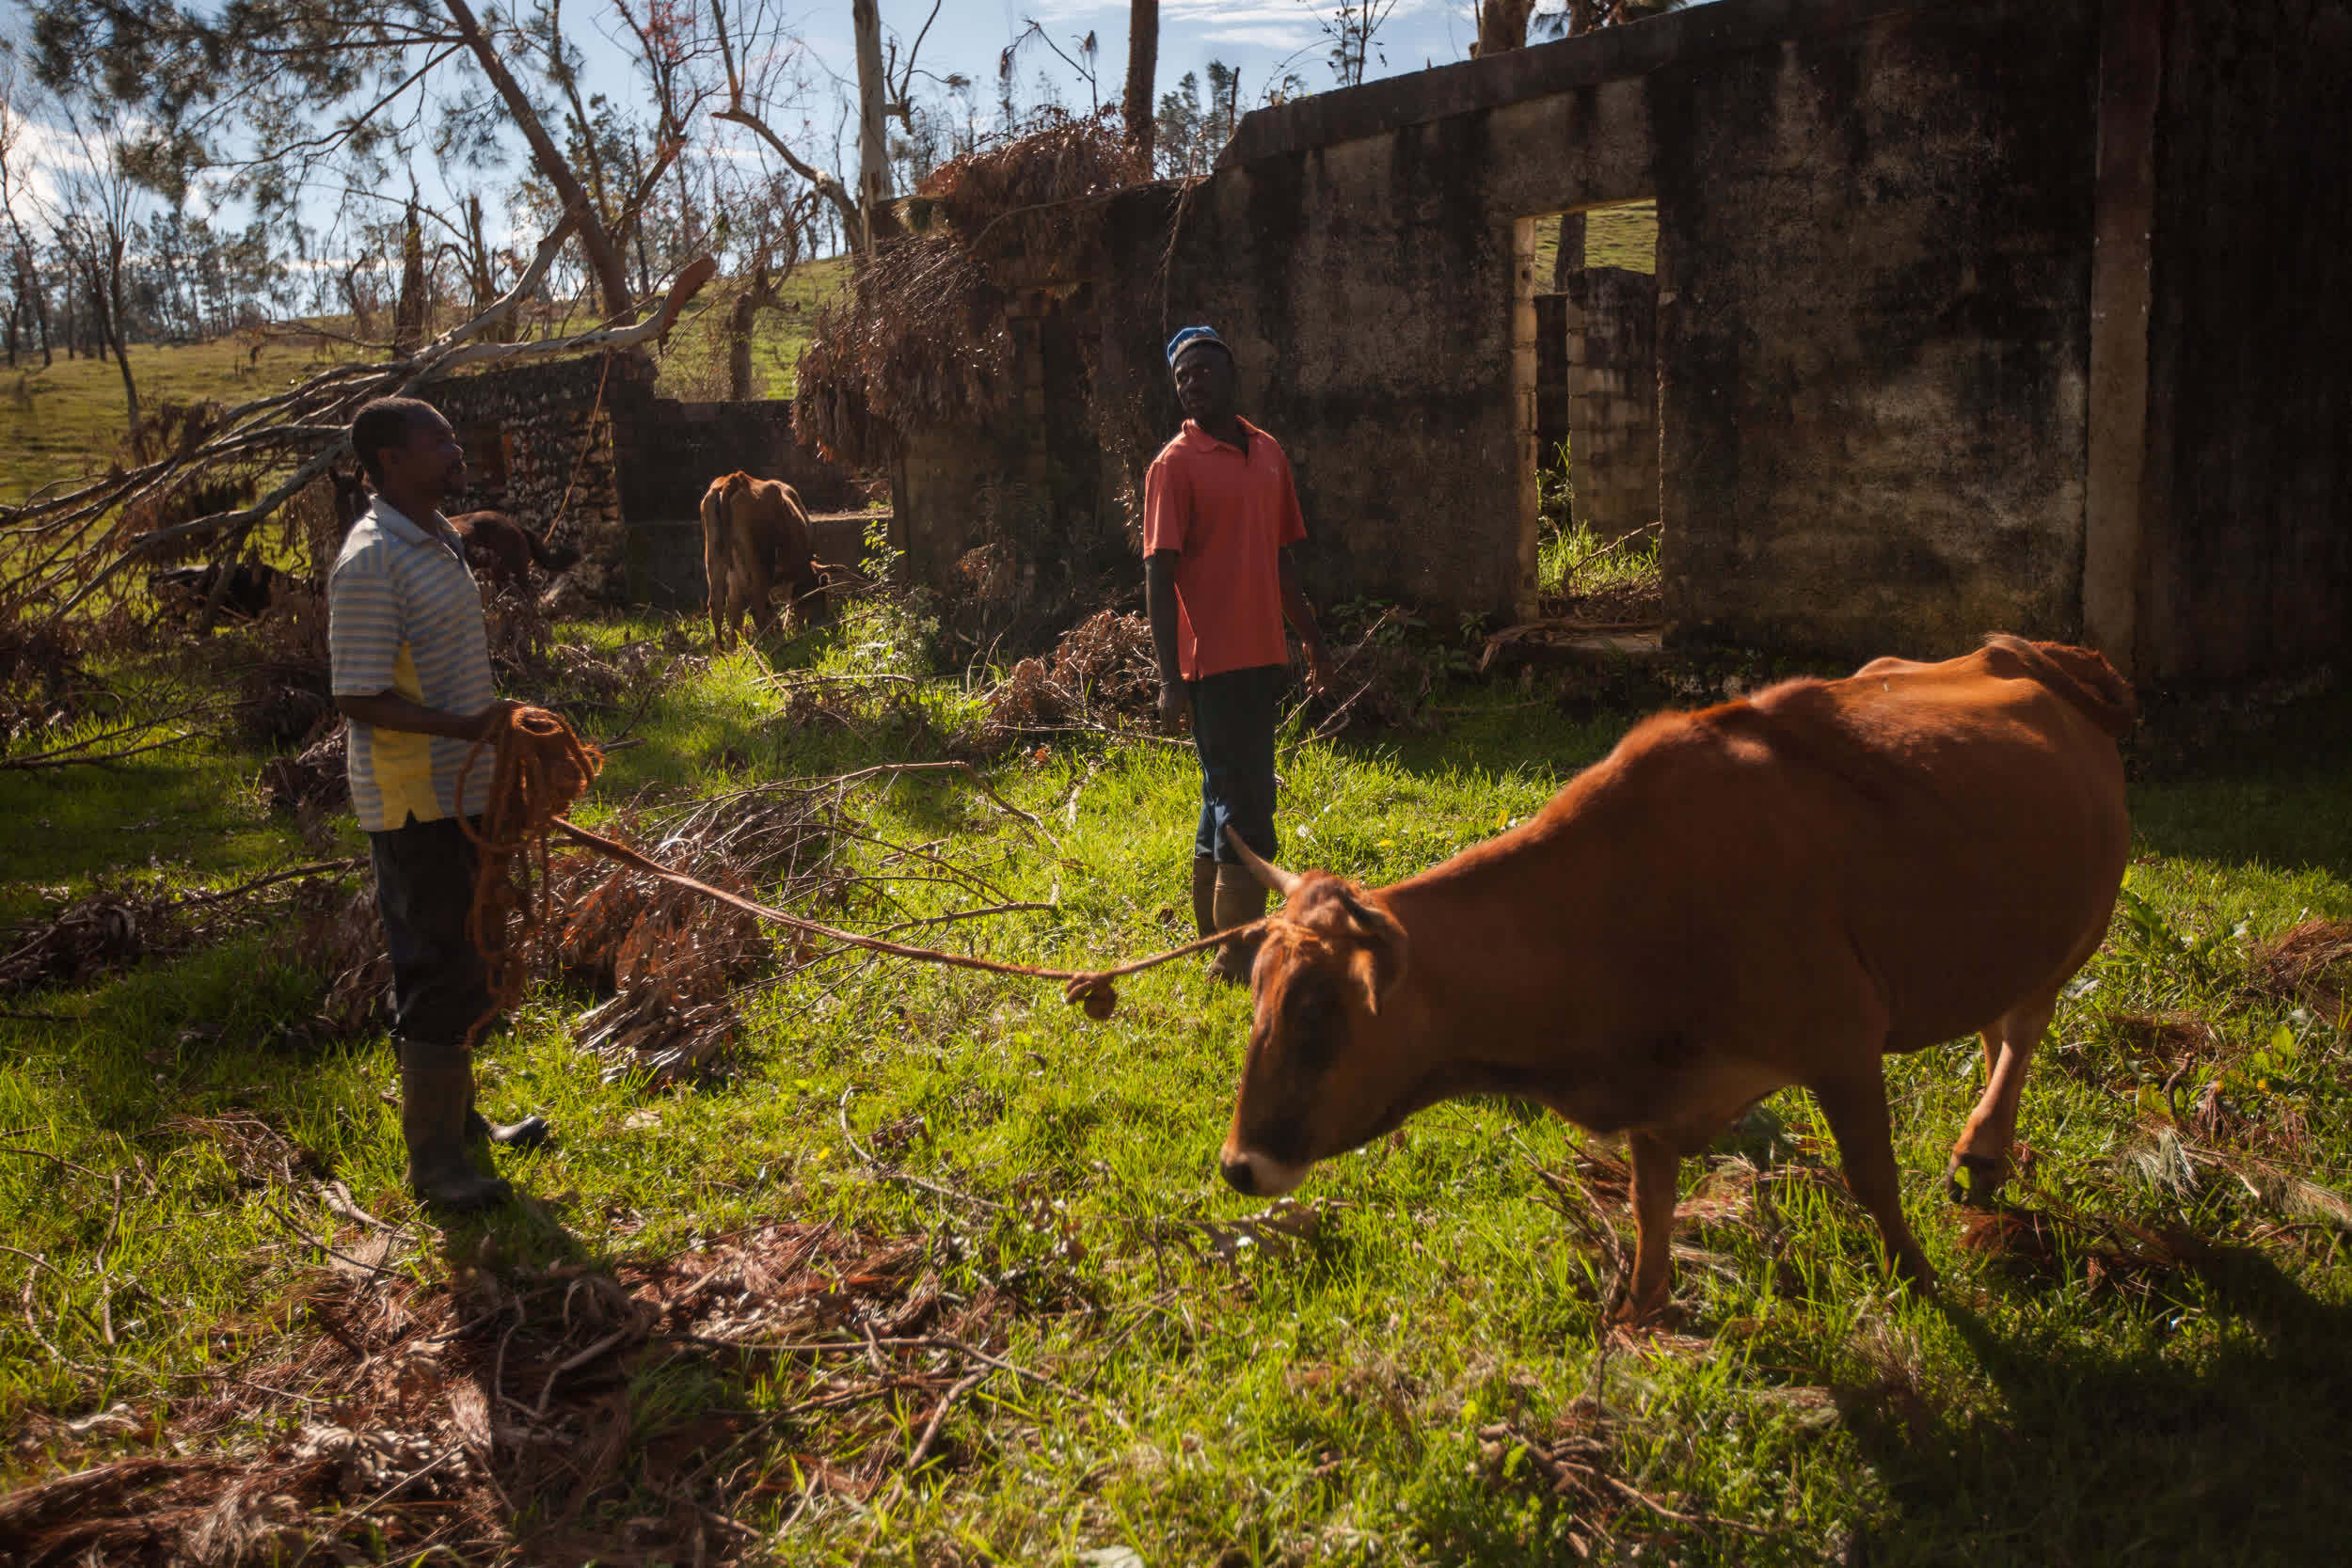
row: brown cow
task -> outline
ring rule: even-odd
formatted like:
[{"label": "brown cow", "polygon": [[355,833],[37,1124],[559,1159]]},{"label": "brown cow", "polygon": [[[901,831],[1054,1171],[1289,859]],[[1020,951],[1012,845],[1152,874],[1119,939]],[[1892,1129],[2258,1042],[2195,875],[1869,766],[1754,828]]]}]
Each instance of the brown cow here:
[{"label": "brown cow", "polygon": [[758,632],[765,635],[777,616],[770,601],[771,585],[780,580],[790,588],[787,609],[810,601],[822,586],[812,551],[812,534],[807,514],[793,487],[784,482],[759,479],[739,471],[713,480],[700,503],[709,609],[716,646],[723,652],[733,646],[747,609]]},{"label": "brown cow", "polygon": [[448,517],[448,521],[461,538],[469,565],[495,590],[510,588],[526,594],[530,588],[530,569],[534,563],[551,575],[560,574],[580,559],[578,547],[554,546],[535,535],[509,515],[495,511],[476,511]]},{"label": "brown cow", "polygon": [[1454,1096],[1500,1092],[1533,1100],[1588,1129],[1629,1134],[1638,1248],[1625,1316],[1645,1316],[1666,1301],[1677,1166],[1758,1099],[1792,1083],[1811,1089],[1837,1140],[1851,1191],[1876,1220],[1896,1266],[1922,1287],[1934,1275],[1901,1213],[1881,1058],[1980,1031],[1990,1077],[1947,1173],[1987,1197],[2005,1177],[2024,1076],[2062,987],[2101,944],[2126,862],[2128,832],[2118,738],[2131,721],[2132,692],[2096,653],[1994,635],[1977,654],[1933,665],[1881,658],[1843,681],[1789,681],[1739,703],[1649,719],[1525,824],[1391,888],[1373,890],[1321,871],[1293,877],[1235,847],[1287,902],[1269,921],[1253,971],[1254,1022],[1221,1169],[1238,1191],[1271,1196],[1290,1191],[1314,1164],[1389,1132],[1416,1110]]}]

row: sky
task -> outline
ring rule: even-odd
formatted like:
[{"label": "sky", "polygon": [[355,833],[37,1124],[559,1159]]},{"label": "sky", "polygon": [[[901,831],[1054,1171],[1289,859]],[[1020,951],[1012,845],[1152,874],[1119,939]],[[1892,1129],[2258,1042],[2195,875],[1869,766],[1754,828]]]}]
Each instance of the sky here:
[{"label": "sky", "polygon": [[[1242,68],[1244,103],[1254,103],[1284,62],[1316,92],[1335,85],[1326,55],[1330,44],[1317,24],[1330,15],[1331,5],[1299,0],[1161,0],[1156,93],[1170,90],[1185,71],[1200,73],[1213,57]],[[943,74],[955,70],[977,77],[992,103],[998,55],[1033,20],[1067,53],[1091,30],[1098,41],[1097,73],[1104,102],[1117,103],[1122,87],[1127,57],[1129,6],[1066,0],[944,0],[920,62]],[[1476,30],[1470,0],[1395,0],[1393,11],[1379,29],[1370,74],[1375,77],[1466,58]],[[847,0],[834,0],[810,11],[805,36],[846,76],[853,63]],[[1021,63],[1025,84],[1036,71],[1049,68],[1070,106],[1086,106],[1086,86],[1042,48],[1025,46]],[[883,27],[912,37],[930,9],[927,0],[882,0]]]},{"label": "sky", "polygon": [[[1097,44],[1092,90],[1078,71],[1036,39],[1025,42],[1019,56],[1017,98],[1025,110],[1053,95],[1065,107],[1083,112],[1095,101],[1116,105],[1123,89],[1129,6],[1075,0],[942,0],[918,55],[918,97],[939,89],[939,79],[958,72],[971,78],[981,123],[994,122],[1000,54],[1035,21],[1062,54],[1084,64],[1081,41],[1091,32]],[[1160,39],[1154,96],[1171,90],[1187,71],[1202,76],[1213,58],[1239,68],[1244,110],[1262,103],[1269,84],[1290,71],[1314,92],[1335,86],[1324,24],[1332,14],[1330,0],[1160,0]],[[1466,58],[1475,32],[1473,0],[1374,0],[1387,7],[1367,74],[1375,78]],[[831,75],[843,103],[854,95],[855,58],[849,0],[804,0],[787,15],[822,73]],[[588,86],[631,103],[641,95],[623,50],[609,37],[618,26],[597,5],[574,3],[565,12],[566,32],[586,55]],[[847,143],[804,149],[849,179],[853,175],[854,139],[845,117],[823,105],[811,105],[818,141],[830,144],[837,124]],[[880,0],[884,34],[910,42],[931,13],[930,0]],[[416,170],[429,202],[445,186],[433,169]],[[322,196],[310,215],[322,224],[333,204]],[[510,176],[525,166],[518,144],[508,165]],[[19,20],[0,23],[0,37],[18,32]],[[27,139],[43,141],[42,127],[32,127]],[[532,236],[508,233],[506,241],[527,243]]]}]

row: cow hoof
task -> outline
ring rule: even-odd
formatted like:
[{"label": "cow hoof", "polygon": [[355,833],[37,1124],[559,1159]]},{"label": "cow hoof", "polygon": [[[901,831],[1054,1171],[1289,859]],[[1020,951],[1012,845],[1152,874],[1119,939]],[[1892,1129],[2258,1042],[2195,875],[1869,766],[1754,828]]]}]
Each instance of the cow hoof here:
[{"label": "cow hoof", "polygon": [[2008,1174],[2007,1158],[1957,1153],[1947,1171],[1947,1194],[1952,1202],[1968,1207],[1984,1208],[1992,1205]]}]

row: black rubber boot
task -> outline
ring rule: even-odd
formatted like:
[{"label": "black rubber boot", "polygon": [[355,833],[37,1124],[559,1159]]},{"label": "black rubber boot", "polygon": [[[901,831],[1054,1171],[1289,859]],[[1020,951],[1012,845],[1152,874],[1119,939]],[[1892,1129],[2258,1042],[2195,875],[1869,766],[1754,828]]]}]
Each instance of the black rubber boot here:
[{"label": "black rubber boot", "polygon": [[[1223,931],[1248,925],[1263,917],[1267,904],[1267,891],[1245,865],[1232,863],[1216,865],[1214,891],[1214,929]],[[1213,978],[1229,983],[1247,984],[1250,977],[1258,944],[1253,939],[1230,941],[1218,949],[1209,970]]]},{"label": "black rubber boot", "polygon": [[1192,903],[1199,935],[1204,939],[1218,929],[1215,918],[1215,893],[1216,878],[1216,863],[1213,857],[1195,857],[1192,865]]},{"label": "black rubber boot", "polygon": [[467,1142],[485,1142],[519,1151],[530,1151],[543,1147],[551,1137],[551,1131],[545,1117],[536,1114],[528,1114],[514,1123],[494,1123],[482,1115],[476,1102],[470,1072],[464,1134]]},{"label": "black rubber boot", "polygon": [[514,1196],[506,1181],[476,1171],[466,1156],[464,1132],[472,1091],[470,1055],[464,1046],[440,1046],[405,1040],[399,1043],[402,1085],[402,1127],[407,1151],[407,1176],[412,1192],[431,1208],[451,1212],[475,1211],[508,1201]]}]

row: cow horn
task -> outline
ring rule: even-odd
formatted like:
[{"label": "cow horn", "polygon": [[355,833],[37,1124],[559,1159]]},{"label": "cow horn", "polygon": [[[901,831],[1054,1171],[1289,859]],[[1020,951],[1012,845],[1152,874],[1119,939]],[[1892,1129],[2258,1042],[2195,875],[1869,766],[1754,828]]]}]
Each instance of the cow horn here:
[{"label": "cow horn", "polygon": [[1229,822],[1224,825],[1224,832],[1242,863],[1262,884],[1279,895],[1287,898],[1301,879],[1297,876],[1285,871],[1256,854]]}]

